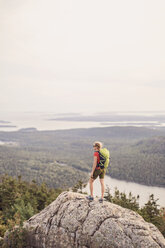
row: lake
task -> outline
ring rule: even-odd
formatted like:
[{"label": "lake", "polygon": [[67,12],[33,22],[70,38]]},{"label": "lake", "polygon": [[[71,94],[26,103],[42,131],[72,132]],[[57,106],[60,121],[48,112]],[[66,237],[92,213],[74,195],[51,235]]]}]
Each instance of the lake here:
[{"label": "lake", "polygon": [[[160,199],[156,202],[162,207],[165,207],[165,188],[161,187],[156,187],[148,186],[130,182],[122,181],[124,180],[119,180],[112,178],[109,176],[105,176],[105,185],[107,185],[110,189],[110,194],[111,192],[112,196],[116,186],[120,192],[125,192],[127,195],[127,197],[130,191],[134,197],[135,196],[139,195],[140,197],[139,201],[139,205],[142,206],[148,201],[149,197],[150,194],[154,194],[154,198],[156,199]],[[100,197],[100,193],[101,191],[99,179],[97,178],[95,182],[94,183],[94,194],[95,198],[96,196]],[[89,185],[88,183],[86,187],[84,190],[89,194]]]}]

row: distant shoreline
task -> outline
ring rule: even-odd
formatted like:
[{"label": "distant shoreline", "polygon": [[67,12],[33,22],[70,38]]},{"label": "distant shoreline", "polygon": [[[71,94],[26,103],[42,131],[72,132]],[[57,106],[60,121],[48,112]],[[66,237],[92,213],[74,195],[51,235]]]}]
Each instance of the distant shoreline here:
[{"label": "distant shoreline", "polygon": [[12,125],[0,125],[0,128],[16,128],[18,126]]},{"label": "distant shoreline", "polygon": [[108,112],[91,114],[83,113],[85,114],[79,113],[38,113],[0,113],[0,131],[4,131],[8,132],[13,131],[18,131],[21,129],[27,129],[32,127],[37,129],[38,131],[55,130],[65,130],[85,128],[108,127],[112,127],[117,126],[115,127],[131,126],[136,127],[159,128],[165,128],[165,115],[163,111],[155,112],[147,112],[140,111],[142,112]]},{"label": "distant shoreline", "polygon": [[112,114],[111,112],[111,114],[85,115],[80,115],[64,116],[48,118],[47,120],[50,121],[71,121],[78,122],[76,121],[83,122],[105,122],[103,123],[110,122],[150,122],[165,123],[165,115],[161,114],[157,115],[141,115],[131,114],[133,115],[125,114],[120,114],[122,113],[116,114]]},{"label": "distant shoreline", "polygon": [[0,123],[7,124],[12,122],[8,121],[0,120]]}]

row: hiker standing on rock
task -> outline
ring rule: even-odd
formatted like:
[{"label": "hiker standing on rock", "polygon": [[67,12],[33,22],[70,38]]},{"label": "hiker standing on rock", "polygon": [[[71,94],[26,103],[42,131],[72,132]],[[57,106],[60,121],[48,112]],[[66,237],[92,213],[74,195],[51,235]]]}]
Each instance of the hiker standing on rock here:
[{"label": "hiker standing on rock", "polygon": [[99,200],[99,202],[103,202],[104,194],[105,191],[104,178],[106,171],[107,166],[108,168],[109,160],[109,151],[105,148],[102,149],[102,143],[100,142],[94,142],[93,147],[94,151],[94,155],[92,171],[90,177],[89,183],[90,187],[90,196],[87,196],[87,199],[92,201],[94,199],[93,194],[93,183],[95,179],[99,176],[101,187],[101,197]]}]

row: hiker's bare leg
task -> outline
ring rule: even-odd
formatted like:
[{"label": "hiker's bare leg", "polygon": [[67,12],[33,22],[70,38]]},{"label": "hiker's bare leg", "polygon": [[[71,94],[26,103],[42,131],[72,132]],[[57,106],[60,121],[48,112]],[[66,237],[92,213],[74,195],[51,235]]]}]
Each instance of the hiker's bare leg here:
[{"label": "hiker's bare leg", "polygon": [[90,178],[89,182],[90,186],[90,194],[93,198],[93,185],[94,179]]},{"label": "hiker's bare leg", "polygon": [[105,188],[104,183],[104,179],[100,179],[101,187],[101,197],[103,200],[104,196]]}]

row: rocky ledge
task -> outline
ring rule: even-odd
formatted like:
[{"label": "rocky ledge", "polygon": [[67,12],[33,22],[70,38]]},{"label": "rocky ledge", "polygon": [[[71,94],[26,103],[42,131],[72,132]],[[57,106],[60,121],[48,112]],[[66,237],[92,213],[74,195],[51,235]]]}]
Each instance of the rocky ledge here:
[{"label": "rocky ledge", "polygon": [[145,222],[142,217],[133,211],[126,209],[114,204],[107,202],[99,203],[97,199],[91,202],[87,200],[85,195],[71,192],[63,192],[58,198],[42,211],[28,220],[28,221],[24,223],[24,227],[28,230],[27,244],[23,247],[30,248],[72,248],[76,247],[85,248],[131,248],[159,248],[157,247],[165,248],[165,239],[156,227],[152,224]]}]

